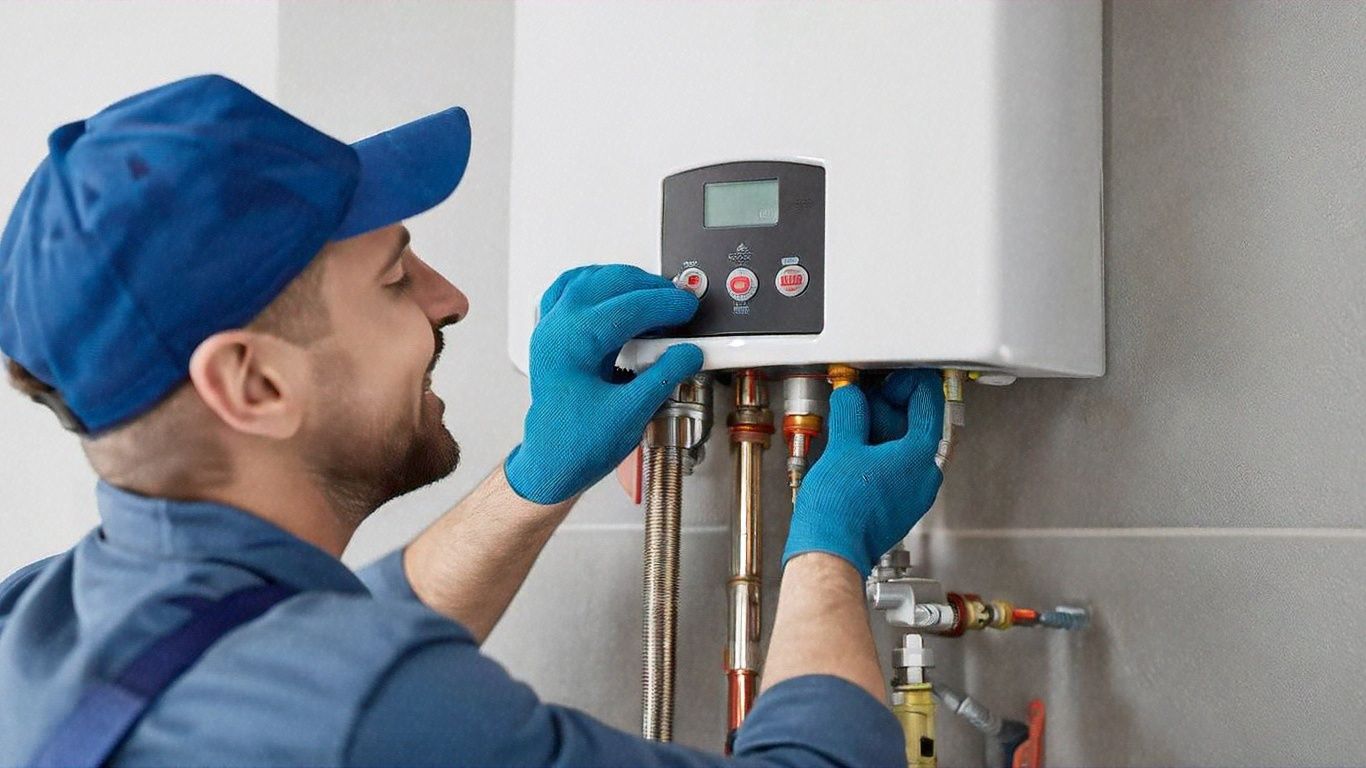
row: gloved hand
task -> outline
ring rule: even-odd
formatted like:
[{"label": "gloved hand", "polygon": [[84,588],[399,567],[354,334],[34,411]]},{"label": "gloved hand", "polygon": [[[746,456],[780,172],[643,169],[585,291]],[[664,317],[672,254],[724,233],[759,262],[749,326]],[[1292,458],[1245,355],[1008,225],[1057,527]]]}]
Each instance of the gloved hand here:
[{"label": "gloved hand", "polygon": [[699,302],[691,292],[677,288],[671,281],[630,265],[585,266],[563,273],[541,297],[540,318],[531,338],[529,365],[531,405],[524,423],[523,441],[510,455],[503,466],[509,484],[520,497],[541,504],[557,503],[577,495],[616,467],[640,440],[650,418],[680,382],[700,370],[703,353],[693,344],[673,344],[658,360],[629,383],[612,383],[613,364],[625,342],[647,331],[680,325],[692,318]]},{"label": "gloved hand", "polygon": [[897,371],[867,393],[859,386],[845,386],[831,393],[827,446],[807,475],[798,494],[783,561],[805,552],[820,551],[843,557],[861,573],[868,573],[881,555],[902,539],[932,505],[943,478],[933,459],[941,436],[944,404],[941,379],[934,370]]}]

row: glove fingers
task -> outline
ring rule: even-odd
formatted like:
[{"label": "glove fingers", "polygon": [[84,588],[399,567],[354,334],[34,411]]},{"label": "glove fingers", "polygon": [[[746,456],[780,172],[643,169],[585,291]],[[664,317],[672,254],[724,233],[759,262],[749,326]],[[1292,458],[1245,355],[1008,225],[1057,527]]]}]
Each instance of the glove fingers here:
[{"label": "glove fingers", "polygon": [[828,448],[867,444],[869,435],[869,409],[867,399],[858,386],[845,386],[833,391],[830,400]]},{"label": "glove fingers", "polygon": [[903,440],[920,447],[935,446],[942,435],[944,404],[944,398],[941,380],[935,372],[923,369],[915,371],[915,386],[910,395],[906,408],[908,426],[906,434]]},{"label": "glove fingers", "polygon": [[682,343],[670,346],[658,359],[624,387],[629,410],[635,414],[642,426],[658,409],[681,382],[701,369],[703,356],[700,348],[693,344]]},{"label": "glove fingers", "polygon": [[567,270],[560,275],[543,294],[539,306],[539,317],[543,318],[547,315],[563,295],[567,288],[571,283],[602,268],[596,265],[589,265]]},{"label": "glove fingers", "polygon": [[902,369],[893,372],[885,380],[880,389],[880,397],[900,411],[904,410],[919,381],[916,369]]},{"label": "glove fingers", "polygon": [[899,439],[905,435],[907,427],[905,405],[893,406],[881,397],[875,395],[868,397],[871,426],[871,443],[876,444]]},{"label": "glove fingers", "polygon": [[691,292],[679,289],[666,281],[666,287],[633,290],[606,300],[585,313],[584,327],[594,333],[601,345],[600,351],[605,354],[618,350],[628,341],[647,331],[681,325],[689,320],[697,312],[698,300]]},{"label": "glove fingers", "polygon": [[633,291],[674,287],[672,281],[659,275],[650,273],[632,265],[613,264],[603,266],[583,279],[574,281],[565,291],[565,297],[580,307],[586,309]]}]

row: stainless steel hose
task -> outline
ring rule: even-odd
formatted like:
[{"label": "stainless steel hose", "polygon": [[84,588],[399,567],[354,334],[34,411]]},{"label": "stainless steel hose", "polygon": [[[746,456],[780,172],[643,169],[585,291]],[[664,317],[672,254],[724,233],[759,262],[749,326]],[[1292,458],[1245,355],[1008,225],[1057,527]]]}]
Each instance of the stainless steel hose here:
[{"label": "stainless steel hose", "polygon": [[683,465],[683,449],[676,447],[649,447],[646,459],[646,481],[648,488],[645,517],[642,653],[642,734],[648,739],[667,742],[672,740],[674,699],[675,651],[677,619],[679,551]]},{"label": "stainless steel hose", "polygon": [[642,687],[642,734],[648,739],[667,742],[672,740],[679,581],[679,557],[683,476],[688,475],[699,457],[711,426],[712,385],[708,374],[697,374],[678,385],[647,426],[645,437],[645,467],[646,501],[643,556]]}]

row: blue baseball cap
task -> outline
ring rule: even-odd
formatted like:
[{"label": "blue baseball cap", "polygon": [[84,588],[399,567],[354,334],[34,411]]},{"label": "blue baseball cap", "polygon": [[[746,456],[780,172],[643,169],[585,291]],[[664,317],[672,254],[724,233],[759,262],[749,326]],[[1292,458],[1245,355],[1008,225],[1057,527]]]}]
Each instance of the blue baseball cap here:
[{"label": "blue baseball cap", "polygon": [[186,379],[193,349],[214,333],[247,325],[308,265],[325,244],[392,224],[436,206],[453,192],[466,169],[470,145],[469,117],[457,106],[349,145],[325,135],[230,79],[208,74],[171,83],[122,100],[88,119],[58,127],[48,138],[49,153],[28,181],[0,237],[0,351],[59,393],[70,413],[60,414],[69,427],[91,434],[106,430],[150,410]]}]

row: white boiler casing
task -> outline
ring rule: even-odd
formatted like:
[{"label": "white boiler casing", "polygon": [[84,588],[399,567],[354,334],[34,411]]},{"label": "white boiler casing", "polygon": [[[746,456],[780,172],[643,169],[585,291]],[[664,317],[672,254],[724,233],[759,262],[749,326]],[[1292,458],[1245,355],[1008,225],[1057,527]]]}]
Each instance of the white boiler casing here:
[{"label": "white boiler casing", "polygon": [[[1102,211],[1101,9],[1098,2],[961,1],[889,2],[566,2],[522,0],[516,5],[510,237],[509,353],[524,372],[539,295],[561,270],[586,263],[626,262],[660,272],[662,182],[677,172],[730,161],[795,160],[824,168],[823,329],[816,333],[699,336],[708,369],[845,362],[865,367],[922,365],[999,371],[1021,376],[1099,376],[1104,370]],[[653,339],[629,344],[621,363],[641,367],[675,339]],[[712,291],[724,290],[726,275],[711,275]]]}]

